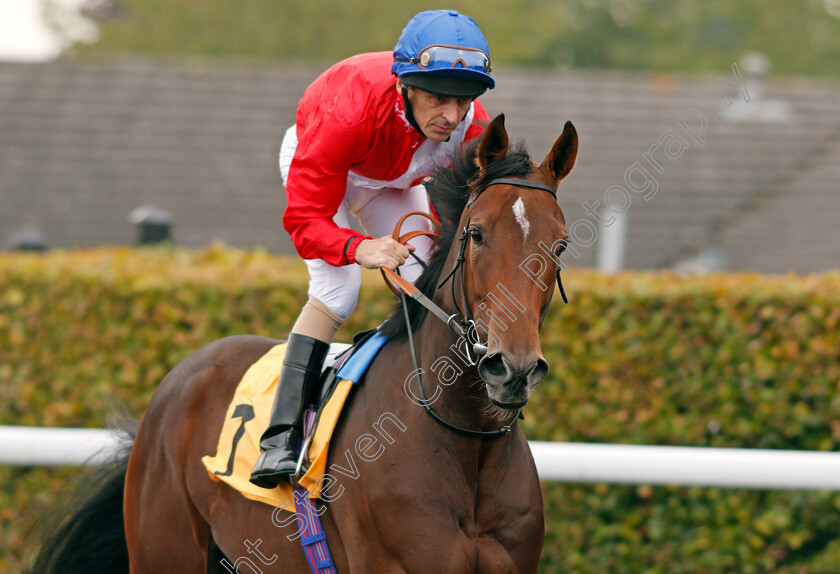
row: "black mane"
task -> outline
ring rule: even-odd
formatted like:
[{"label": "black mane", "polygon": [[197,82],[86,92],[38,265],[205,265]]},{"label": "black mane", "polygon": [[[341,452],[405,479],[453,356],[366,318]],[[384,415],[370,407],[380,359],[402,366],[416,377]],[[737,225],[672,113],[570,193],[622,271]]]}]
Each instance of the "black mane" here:
[{"label": "black mane", "polygon": [[[522,143],[514,144],[505,156],[489,164],[485,170],[480,171],[476,163],[479,138],[470,143],[462,152],[452,157],[452,167],[437,169],[425,184],[429,197],[441,223],[427,268],[414,284],[423,294],[432,299],[438,283],[444,271],[444,266],[453,241],[460,235],[458,224],[472,190],[482,189],[487,182],[504,176],[523,177],[533,172],[529,155]],[[402,304],[398,302],[392,314],[380,328],[382,333],[392,339],[407,337],[407,329]],[[408,298],[408,312],[413,331],[418,328],[427,314],[427,309],[412,299]]]}]

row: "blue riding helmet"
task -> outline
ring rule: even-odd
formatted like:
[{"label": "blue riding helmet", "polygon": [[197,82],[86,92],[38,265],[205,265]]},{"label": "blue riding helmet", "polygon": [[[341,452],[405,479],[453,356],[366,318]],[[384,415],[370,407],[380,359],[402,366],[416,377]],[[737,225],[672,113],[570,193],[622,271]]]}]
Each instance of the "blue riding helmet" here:
[{"label": "blue riding helmet", "polygon": [[441,96],[474,98],[495,87],[495,81],[489,74],[491,70],[488,45],[481,31],[473,19],[452,10],[433,10],[419,13],[406,25],[394,49],[394,62],[391,70],[401,81],[403,85],[415,87]]}]

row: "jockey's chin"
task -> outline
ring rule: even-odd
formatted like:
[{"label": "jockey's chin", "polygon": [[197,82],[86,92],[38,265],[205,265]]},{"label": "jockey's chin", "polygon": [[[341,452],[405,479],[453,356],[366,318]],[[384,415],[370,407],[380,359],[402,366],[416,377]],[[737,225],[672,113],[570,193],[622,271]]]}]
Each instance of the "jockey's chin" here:
[{"label": "jockey's chin", "polygon": [[456,126],[443,126],[432,123],[431,124],[423,128],[424,135],[429,139],[434,141],[441,142],[448,140]]}]

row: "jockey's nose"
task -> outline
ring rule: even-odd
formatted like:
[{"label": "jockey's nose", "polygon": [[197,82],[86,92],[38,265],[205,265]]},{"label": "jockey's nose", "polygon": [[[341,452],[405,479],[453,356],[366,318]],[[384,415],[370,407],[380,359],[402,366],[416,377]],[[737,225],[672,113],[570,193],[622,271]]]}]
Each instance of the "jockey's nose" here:
[{"label": "jockey's nose", "polygon": [[443,115],[445,119],[450,125],[457,124],[459,119],[459,112],[458,99],[454,98],[447,98],[443,106]]}]

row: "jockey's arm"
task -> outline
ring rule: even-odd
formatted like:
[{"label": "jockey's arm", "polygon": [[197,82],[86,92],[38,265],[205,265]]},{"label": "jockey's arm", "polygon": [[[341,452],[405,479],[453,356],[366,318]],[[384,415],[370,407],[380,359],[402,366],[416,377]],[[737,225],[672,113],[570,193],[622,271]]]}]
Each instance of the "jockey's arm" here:
[{"label": "jockey's arm", "polygon": [[339,227],[333,219],[345,194],[348,174],[356,149],[364,149],[366,144],[357,140],[358,132],[346,128],[335,119],[323,114],[304,128],[298,127],[299,140],[286,185],[287,206],[283,216],[283,223],[300,255],[305,259],[321,259],[332,265],[339,266],[355,262],[355,249],[366,236],[352,230]]}]

